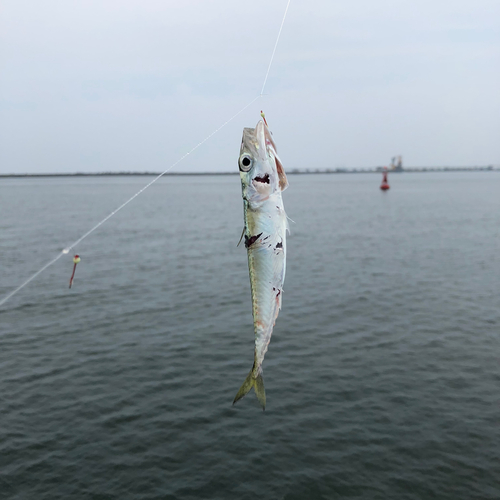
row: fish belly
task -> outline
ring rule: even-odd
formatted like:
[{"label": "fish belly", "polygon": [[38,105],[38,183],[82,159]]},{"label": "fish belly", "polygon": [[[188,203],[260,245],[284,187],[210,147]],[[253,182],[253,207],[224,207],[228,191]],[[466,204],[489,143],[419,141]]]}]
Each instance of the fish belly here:
[{"label": "fish belly", "polygon": [[249,215],[247,223],[247,237],[251,237],[260,234],[259,238],[248,248],[248,258],[252,297],[254,327],[255,337],[255,363],[254,370],[260,374],[262,363],[270,341],[274,325],[281,306],[283,285],[285,275],[286,255],[286,217],[280,195],[271,197],[256,209],[248,211]]}]

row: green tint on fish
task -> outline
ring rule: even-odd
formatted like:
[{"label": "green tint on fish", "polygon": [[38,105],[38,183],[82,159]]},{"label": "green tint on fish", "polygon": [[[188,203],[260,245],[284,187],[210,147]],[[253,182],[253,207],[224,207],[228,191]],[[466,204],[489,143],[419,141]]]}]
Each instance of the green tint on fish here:
[{"label": "green tint on fish", "polygon": [[274,142],[265,122],[261,119],[254,128],[244,128],[239,163],[244,211],[244,239],[247,250],[252,300],[252,305],[255,339],[254,364],[250,372],[236,395],[233,404],[246,395],[253,387],[261,406],[265,409],[266,400],[262,372],[262,365],[271,337],[274,325],[281,307],[286,264],[286,242],[287,218],[284,209],[281,193],[289,185],[281,162],[277,154]]}]

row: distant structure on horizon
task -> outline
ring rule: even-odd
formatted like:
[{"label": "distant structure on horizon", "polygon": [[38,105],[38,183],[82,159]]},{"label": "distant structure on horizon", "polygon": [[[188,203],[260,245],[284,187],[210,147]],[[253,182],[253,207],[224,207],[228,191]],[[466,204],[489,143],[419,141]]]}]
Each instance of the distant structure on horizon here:
[{"label": "distant structure on horizon", "polygon": [[402,156],[400,155],[392,158],[391,161],[390,170],[394,172],[403,172]]}]

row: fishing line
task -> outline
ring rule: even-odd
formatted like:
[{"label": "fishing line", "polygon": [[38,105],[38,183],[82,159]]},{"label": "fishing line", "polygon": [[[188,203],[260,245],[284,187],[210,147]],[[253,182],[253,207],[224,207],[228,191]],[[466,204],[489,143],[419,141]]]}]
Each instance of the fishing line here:
[{"label": "fishing line", "polygon": [[46,269],[53,264],[66,253],[62,251],[59,255],[49,262],[17,288],[5,296],[0,302],[0,306],[2,305],[14,295],[17,293],[34,279]]},{"label": "fishing line", "polygon": [[148,188],[167,173],[185,158],[192,153],[233,120],[258,99],[262,96],[258,95],[242,108],[234,115],[216,129],[204,139],[195,146],[146,185],[137,192],[120,206],[99,222],[82,236],[70,245],[66,247],[52,260],[45,265],[17,288],[0,300],[0,307],[22,289],[46,269],[52,265],[64,255],[68,254],[72,249],[127,205]]},{"label": "fishing line", "polygon": [[266,85],[270,70],[274,57],[276,50],[281,34],[285,20],[291,0],[288,0],[288,1],[282,21],[274,47],[269,64],[264,80],[264,81],[260,95],[261,96],[263,95],[265,86]]},{"label": "fishing line", "polygon": [[0,300],[0,307],[4,304],[50,266],[59,260],[62,256],[67,254],[77,245],[86,238],[143,192],[167,173],[173,168],[207,141],[233,120],[256,101],[263,96],[264,89],[266,84],[280,37],[291,0],[288,1],[271,57],[264,80],[261,93],[255,97],[235,114],[216,129],[175,162],[137,192],[116,209],[94,226],[82,236],[70,245],[64,248],[56,257],[46,264],[23,283]]},{"label": "fishing line", "polygon": [[221,125],[184,155],[166,169],[116,209],[98,223],[81,237],[69,246],[64,249],[62,253],[68,253],[73,248],[97,229],[103,224],[117,213],[153,184],[167,173],[179,163],[192,153],[234,119],[258,99],[261,96],[257,96],[234,115]]}]

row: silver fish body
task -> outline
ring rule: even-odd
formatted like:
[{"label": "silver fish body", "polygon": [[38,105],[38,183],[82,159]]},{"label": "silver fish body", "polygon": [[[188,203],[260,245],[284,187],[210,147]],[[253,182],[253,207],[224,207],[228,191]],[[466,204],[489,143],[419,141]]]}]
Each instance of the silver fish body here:
[{"label": "silver fish body", "polygon": [[234,404],[253,388],[261,405],[265,409],[265,393],[262,375],[262,365],[271,337],[274,325],[281,308],[286,265],[286,243],[287,219],[283,204],[281,192],[289,185],[281,162],[277,154],[275,144],[265,122],[261,119],[254,128],[244,128],[239,161],[244,211],[244,236],[248,257],[255,339],[254,364],[245,381],[235,397]]}]

